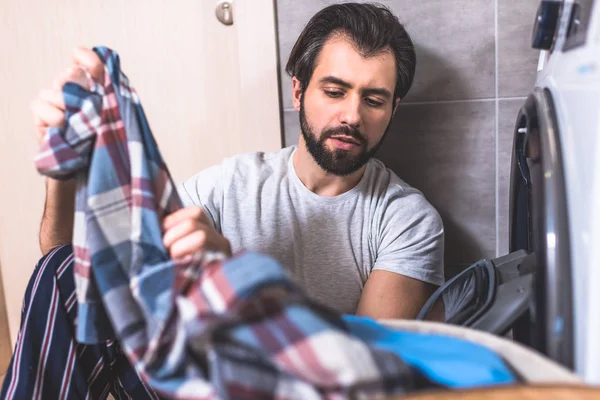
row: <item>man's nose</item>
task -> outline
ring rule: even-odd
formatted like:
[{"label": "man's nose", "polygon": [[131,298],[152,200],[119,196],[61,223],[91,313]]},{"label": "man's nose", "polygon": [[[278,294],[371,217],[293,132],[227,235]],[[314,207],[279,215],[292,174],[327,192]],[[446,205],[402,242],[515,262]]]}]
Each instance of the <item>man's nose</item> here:
[{"label": "man's nose", "polygon": [[361,124],[361,112],[360,108],[361,106],[361,102],[359,96],[348,96],[342,106],[343,107],[341,111],[340,119],[340,123],[359,128]]}]

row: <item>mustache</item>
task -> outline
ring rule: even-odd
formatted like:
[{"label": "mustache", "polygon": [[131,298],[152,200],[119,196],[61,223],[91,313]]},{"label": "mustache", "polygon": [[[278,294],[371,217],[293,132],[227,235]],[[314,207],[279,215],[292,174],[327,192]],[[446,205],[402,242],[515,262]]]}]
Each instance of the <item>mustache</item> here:
[{"label": "mustache", "polygon": [[320,140],[322,142],[329,138],[333,136],[347,136],[352,138],[358,141],[362,145],[366,145],[367,141],[365,137],[360,133],[359,129],[345,125],[343,125],[338,127],[326,129],[322,134]]}]

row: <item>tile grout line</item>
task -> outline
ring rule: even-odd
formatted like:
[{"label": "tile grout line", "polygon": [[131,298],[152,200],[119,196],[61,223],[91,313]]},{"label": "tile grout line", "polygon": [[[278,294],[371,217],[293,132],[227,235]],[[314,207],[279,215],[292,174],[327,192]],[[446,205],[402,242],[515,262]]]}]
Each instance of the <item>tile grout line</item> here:
[{"label": "tile grout line", "polygon": [[498,157],[499,145],[499,66],[498,21],[498,0],[494,0],[494,24],[495,34],[494,38],[495,46],[495,150],[494,154],[495,158],[495,237],[496,256],[498,257],[500,248],[499,227],[499,182],[498,175],[499,161]]},{"label": "tile grout line", "polygon": [[[418,105],[425,105],[448,104],[470,103],[481,102],[493,102],[508,101],[521,100],[525,100],[528,98],[525,96],[520,96],[516,97],[494,98],[475,99],[457,100],[432,101],[428,102],[412,102],[402,103],[403,106]],[[291,111],[297,111],[293,108],[289,107],[285,107],[283,110],[284,112]]]},{"label": "tile grout line", "polygon": [[451,100],[427,101],[413,102],[409,102],[401,103],[404,105],[413,105],[446,104],[466,103],[483,102],[488,102],[493,101],[496,99],[494,98],[483,98],[479,99],[465,99]]},{"label": "tile grout line", "polygon": [[502,97],[498,97],[497,90],[496,88],[496,96],[491,98],[462,99],[452,100],[427,101],[419,102],[403,102],[402,105],[417,105],[440,104],[466,103],[485,102],[501,101],[522,100],[527,99],[527,96],[518,96]]},{"label": "tile grout line", "polygon": [[529,97],[525,96],[514,96],[510,97],[499,97],[496,99],[500,102],[501,101],[508,101],[521,100],[525,100]]}]

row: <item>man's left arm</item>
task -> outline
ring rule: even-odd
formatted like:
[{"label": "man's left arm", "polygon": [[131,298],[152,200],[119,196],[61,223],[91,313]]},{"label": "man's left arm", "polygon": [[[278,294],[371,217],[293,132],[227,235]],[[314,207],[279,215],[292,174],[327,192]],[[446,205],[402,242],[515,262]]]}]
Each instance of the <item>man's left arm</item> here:
[{"label": "man's left arm", "polygon": [[390,201],[381,219],[379,233],[377,255],[374,266],[364,286],[356,314],[379,319],[414,319],[426,301],[443,281],[444,230],[440,216],[420,193],[413,193],[402,199],[397,198]]},{"label": "man's left arm", "polygon": [[374,270],[370,275],[363,290],[357,311],[357,315],[368,316],[375,319],[414,319],[426,301],[438,287],[435,285],[393,272],[382,270]]}]

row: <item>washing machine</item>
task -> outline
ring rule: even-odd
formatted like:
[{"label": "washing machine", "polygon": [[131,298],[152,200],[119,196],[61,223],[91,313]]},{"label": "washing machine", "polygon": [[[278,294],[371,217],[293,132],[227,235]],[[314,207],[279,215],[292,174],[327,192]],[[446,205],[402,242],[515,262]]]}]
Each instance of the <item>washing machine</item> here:
[{"label": "washing machine", "polygon": [[512,327],[513,339],[537,350],[573,370],[590,384],[600,384],[600,0],[566,0],[562,1],[542,1],[539,6],[532,37],[532,46],[541,50],[536,84],[516,117],[511,170],[509,225],[511,254],[521,253],[519,268],[521,274],[532,273],[532,293],[527,302],[527,309]]}]

